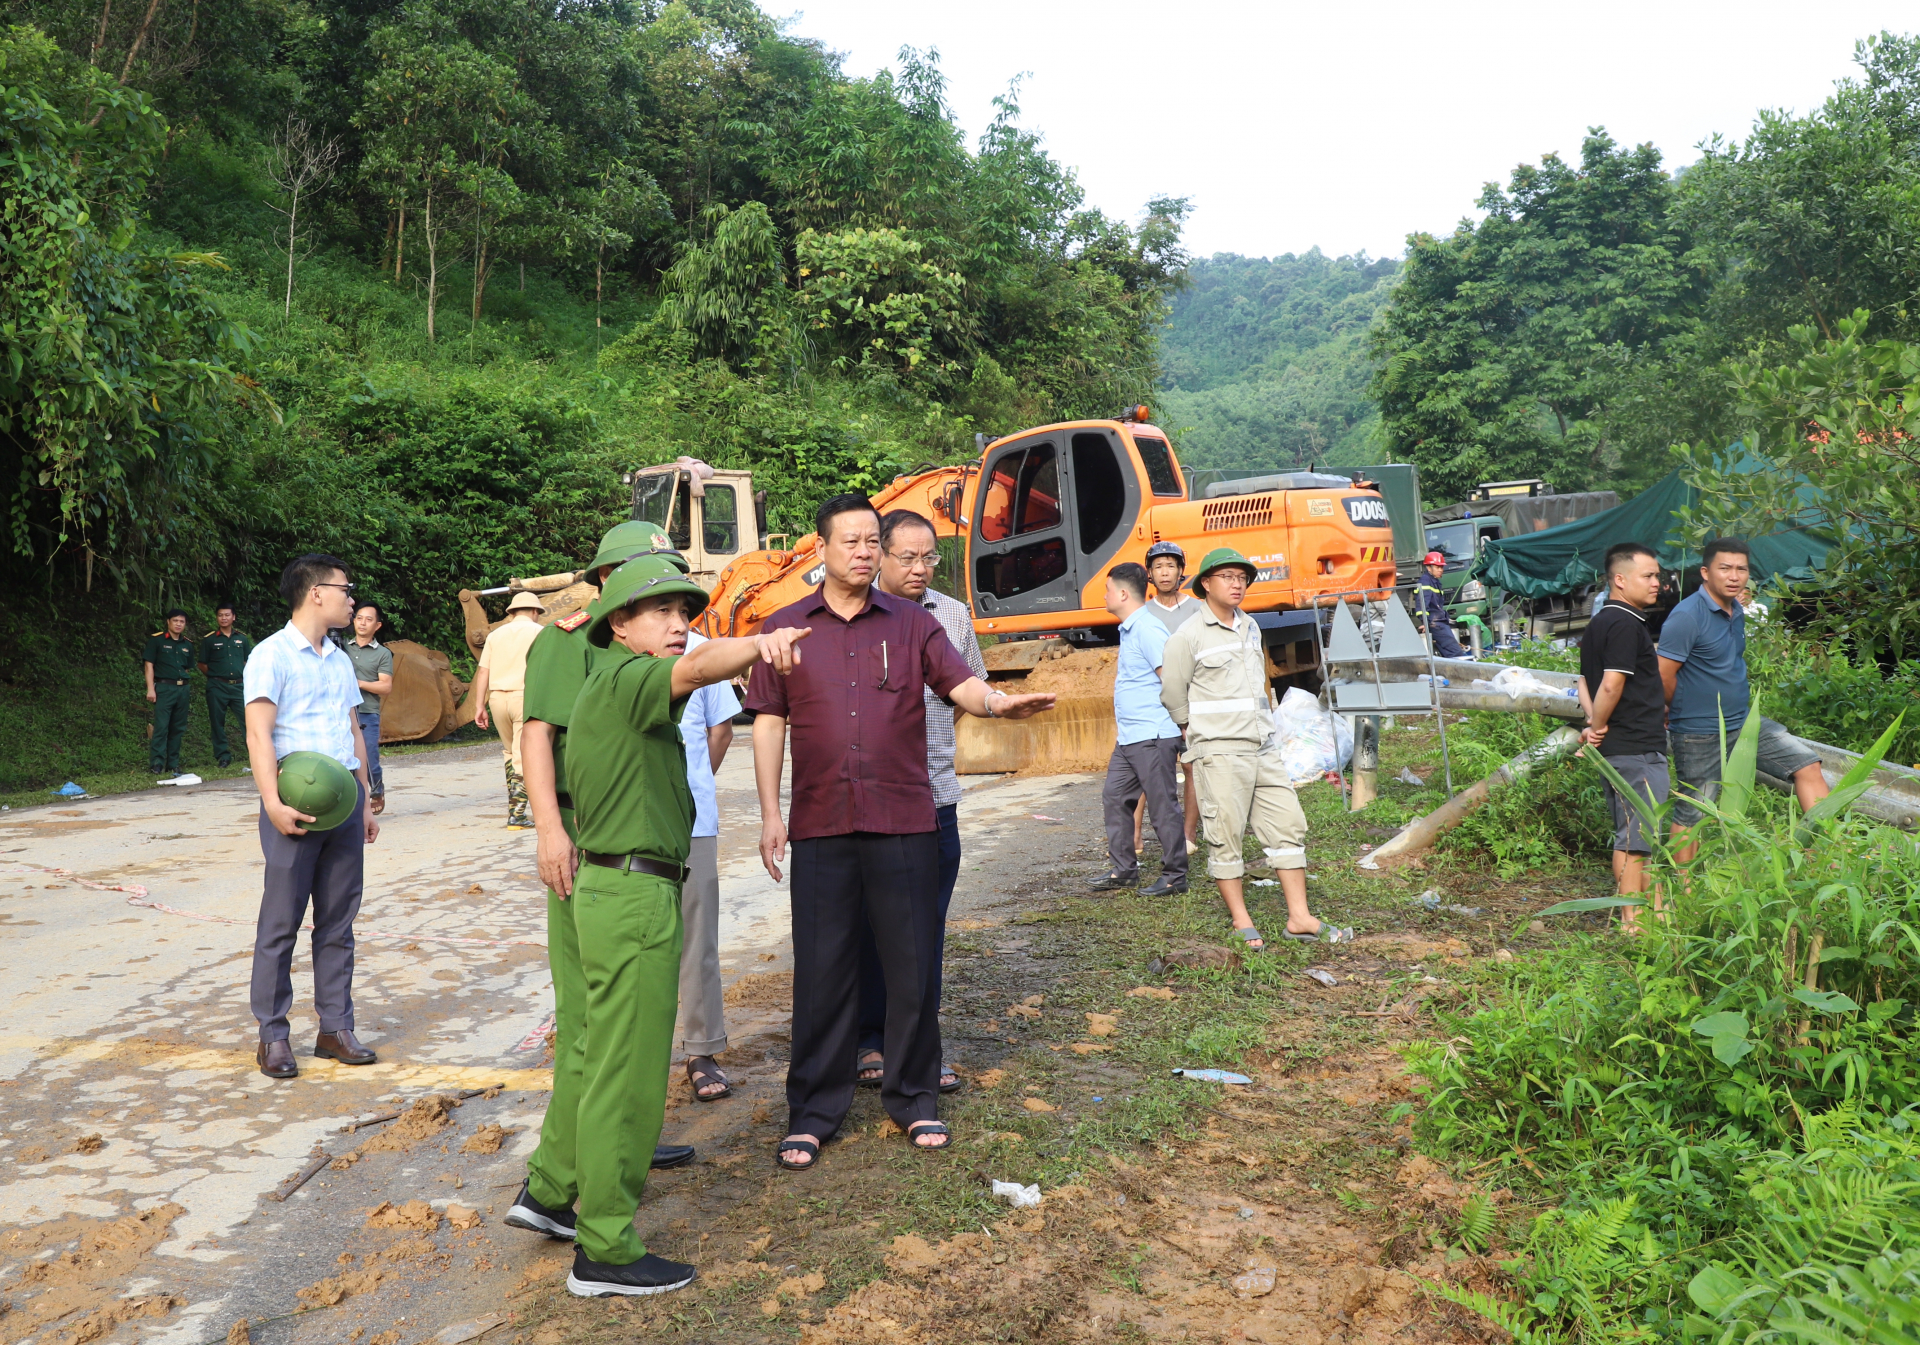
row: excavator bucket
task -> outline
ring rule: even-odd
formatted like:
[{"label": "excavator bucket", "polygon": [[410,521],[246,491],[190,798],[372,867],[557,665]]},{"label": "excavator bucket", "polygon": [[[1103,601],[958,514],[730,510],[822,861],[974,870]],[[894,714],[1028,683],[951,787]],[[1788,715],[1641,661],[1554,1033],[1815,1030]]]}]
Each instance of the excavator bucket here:
[{"label": "excavator bucket", "polygon": [[381,742],[436,742],[448,736],[462,721],[461,712],[468,685],[451,675],[449,656],[408,640],[385,642],[394,659],[394,689],[383,701],[381,719]]}]

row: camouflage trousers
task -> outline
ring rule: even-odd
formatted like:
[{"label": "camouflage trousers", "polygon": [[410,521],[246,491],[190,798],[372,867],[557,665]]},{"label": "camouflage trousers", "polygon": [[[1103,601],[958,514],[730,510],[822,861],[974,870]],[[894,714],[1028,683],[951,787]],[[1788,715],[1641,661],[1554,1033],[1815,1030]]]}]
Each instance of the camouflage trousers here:
[{"label": "camouflage trousers", "polygon": [[508,814],[507,826],[529,827],[533,825],[530,810],[530,805],[523,775],[518,771],[510,759],[504,763],[507,786]]}]

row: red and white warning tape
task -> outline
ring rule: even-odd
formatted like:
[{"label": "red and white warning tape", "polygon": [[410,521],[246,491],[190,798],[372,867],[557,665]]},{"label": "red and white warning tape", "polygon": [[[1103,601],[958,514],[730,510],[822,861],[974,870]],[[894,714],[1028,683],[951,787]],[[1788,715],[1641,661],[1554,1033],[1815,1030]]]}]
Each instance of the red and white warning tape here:
[{"label": "red and white warning tape", "polygon": [[[148,889],[138,884],[104,884],[80,878],[69,869],[26,864],[8,871],[15,874],[35,873],[54,876],[92,890],[127,893],[127,905],[152,909],[164,913],[203,922],[245,926],[254,922],[231,917],[211,915],[183,909],[150,899]],[[398,932],[355,926],[354,936],[492,947],[523,946],[546,948],[542,941],[527,939],[498,940],[467,936]],[[309,921],[303,928],[313,929]]]}]

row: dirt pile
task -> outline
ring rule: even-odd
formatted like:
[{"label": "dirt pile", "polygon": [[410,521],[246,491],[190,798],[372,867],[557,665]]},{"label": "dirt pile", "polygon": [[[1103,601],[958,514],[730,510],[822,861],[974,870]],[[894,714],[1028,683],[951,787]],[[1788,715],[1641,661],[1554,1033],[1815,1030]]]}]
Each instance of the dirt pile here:
[{"label": "dirt pile", "polygon": [[393,1228],[433,1232],[439,1227],[440,1215],[426,1201],[410,1200],[397,1206],[390,1202],[384,1202],[369,1212],[365,1225],[377,1228]]},{"label": "dirt pile", "polygon": [[459,1100],[451,1094],[435,1094],[418,1099],[396,1120],[359,1146],[355,1153],[362,1155],[377,1152],[405,1152],[421,1141],[437,1134],[451,1124],[451,1110],[459,1105]]},{"label": "dirt pile", "polygon": [[[164,1315],[185,1301],[169,1293],[122,1298],[127,1281],[135,1278],[139,1264],[168,1234],[171,1223],[185,1212],[181,1206],[171,1203],[114,1220],[69,1217],[10,1232],[0,1242],[0,1259],[26,1262],[17,1280],[0,1287],[0,1296],[13,1301],[6,1318],[9,1339],[23,1339],[54,1323],[65,1323],[49,1338],[65,1345],[82,1345],[112,1333],[124,1322]],[[38,1257],[49,1248],[62,1248],[51,1257]],[[28,1290],[28,1295],[13,1295],[14,1290]]]},{"label": "dirt pile", "polygon": [[384,1276],[384,1272],[377,1269],[362,1269],[327,1278],[297,1291],[296,1298],[304,1308],[330,1307],[355,1294],[367,1294],[376,1289]]},{"label": "dirt pile", "polygon": [[1023,677],[995,678],[995,684],[1012,694],[1049,692],[1061,698],[1111,698],[1117,669],[1117,648],[1076,650],[1066,656],[1042,662]]},{"label": "dirt pile", "polygon": [[461,1152],[476,1154],[493,1154],[499,1151],[505,1138],[517,1131],[490,1122],[480,1126],[461,1146]]}]

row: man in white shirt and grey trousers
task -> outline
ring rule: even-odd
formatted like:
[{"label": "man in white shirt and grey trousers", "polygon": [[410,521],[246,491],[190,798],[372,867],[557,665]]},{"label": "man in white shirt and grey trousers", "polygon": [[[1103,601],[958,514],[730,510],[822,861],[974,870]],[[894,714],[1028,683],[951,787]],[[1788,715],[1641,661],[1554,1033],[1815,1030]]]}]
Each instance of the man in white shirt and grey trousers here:
[{"label": "man in white shirt and grey trousers", "polygon": [[[289,624],[257,644],[248,657],[243,678],[248,749],[262,805],[259,830],[266,869],[252,965],[251,1006],[260,1028],[256,1063],[269,1078],[291,1078],[298,1074],[289,1040],[293,956],[309,901],[313,908],[314,1000],[320,1026],[312,1054],[350,1065],[373,1064],[377,1055],[356,1040],[351,992],[355,946],[352,926],[362,898],[364,845],[376,840],[381,825],[366,813],[368,789],[366,755],[357,714],[362,695],[352,660],[327,635],[351,622],[353,585],[347,565],[328,554],[311,553],[298,557],[284,569],[279,590],[291,609]],[[297,750],[330,755],[358,777],[359,798],[344,822],[325,831],[309,831],[302,825],[316,820],[280,800],[277,763]]]}]

